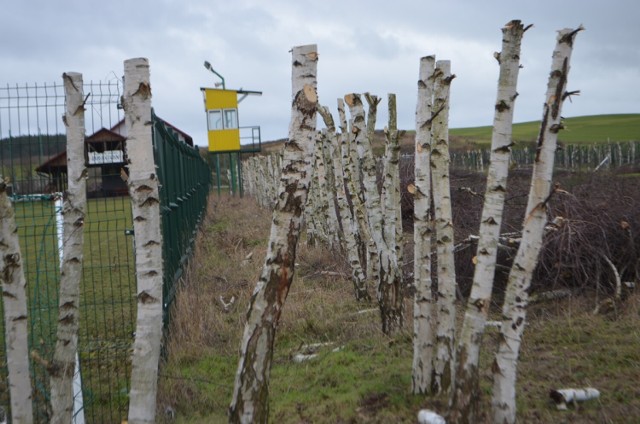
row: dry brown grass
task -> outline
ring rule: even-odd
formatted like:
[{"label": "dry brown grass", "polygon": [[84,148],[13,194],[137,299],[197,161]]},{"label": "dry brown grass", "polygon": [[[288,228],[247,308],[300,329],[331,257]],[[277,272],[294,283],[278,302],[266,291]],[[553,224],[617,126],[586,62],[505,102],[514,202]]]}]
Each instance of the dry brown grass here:
[{"label": "dry brown grass", "polygon": [[[193,257],[188,266],[171,313],[170,335],[167,346],[168,356],[174,359],[180,358],[199,357],[204,349],[213,348],[229,352],[235,351],[238,346],[238,330],[242,324],[242,315],[233,311],[246,309],[247,304],[259,272],[259,262],[265,255],[269,221],[267,212],[259,208],[249,200],[228,197],[212,198],[209,209],[196,240]],[[228,303],[233,296],[235,300],[229,312],[225,312],[221,299]]]}]

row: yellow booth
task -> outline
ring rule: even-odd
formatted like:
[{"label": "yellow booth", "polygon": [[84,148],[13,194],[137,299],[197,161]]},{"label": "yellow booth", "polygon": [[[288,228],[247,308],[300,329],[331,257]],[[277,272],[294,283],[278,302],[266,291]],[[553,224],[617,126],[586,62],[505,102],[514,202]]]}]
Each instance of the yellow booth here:
[{"label": "yellow booth", "polygon": [[240,150],[240,131],[238,123],[238,91],[234,90],[203,88],[205,107],[207,116],[208,138],[208,147],[210,152],[227,152]]}]

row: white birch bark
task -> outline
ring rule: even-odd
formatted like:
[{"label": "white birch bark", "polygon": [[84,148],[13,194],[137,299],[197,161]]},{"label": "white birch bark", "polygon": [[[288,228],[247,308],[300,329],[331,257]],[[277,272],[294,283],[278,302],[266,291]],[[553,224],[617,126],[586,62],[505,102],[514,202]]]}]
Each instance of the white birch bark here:
[{"label": "white birch bark", "polygon": [[318,239],[326,240],[326,234],[323,233],[322,216],[323,200],[324,194],[323,190],[327,188],[324,183],[325,174],[324,169],[324,164],[321,149],[317,147],[321,142],[322,135],[319,132],[314,135],[314,140],[315,148],[307,200],[304,210],[304,220],[306,225],[307,243],[308,246],[315,246]]},{"label": "white birch bark", "polygon": [[323,136],[321,146],[322,147],[323,161],[325,165],[325,178],[327,189],[326,201],[327,201],[324,220],[326,229],[326,233],[328,237],[328,244],[331,249],[340,245],[342,235],[340,229],[336,207],[337,207],[337,198],[335,179],[335,171],[334,166],[337,164],[333,162],[332,151],[332,142],[335,137],[335,125],[334,132],[330,138],[327,129],[323,130]]},{"label": "white birch bark", "polygon": [[85,129],[83,83],[82,75],[78,73],[64,73],[63,77],[66,101],[65,123],[67,136],[67,152],[68,186],[62,210],[63,218],[63,234],[61,270],[59,297],[59,311],[56,342],[53,360],[49,368],[51,395],[52,423],[68,423],[72,420],[74,409],[73,382],[77,356],[79,316],[80,284],[82,277],[83,258],[84,224],[86,212],[86,182],[87,172],[85,164]]},{"label": "white birch bark", "polygon": [[[359,94],[348,94],[345,98],[346,103],[349,107],[353,121],[352,130],[362,169],[362,182],[364,187],[366,212],[372,241],[369,245],[368,249],[372,272],[377,278],[377,299],[381,314],[382,330],[385,334],[390,334],[401,327],[404,321],[402,290],[402,277],[399,272],[395,246],[395,210],[392,210],[389,219],[390,230],[385,230],[385,219],[383,215],[383,207],[382,198],[393,194],[394,190],[384,190],[382,195],[378,190],[376,164],[371,145],[375,123],[376,110],[379,99],[374,96],[366,95],[369,106],[367,120],[365,124],[364,108]],[[389,125],[389,131],[397,131],[395,109],[395,104],[390,108]],[[397,155],[397,150],[388,149],[389,154],[385,162],[391,162],[393,154]],[[390,234],[385,241],[385,231]],[[389,178],[388,182],[393,182],[393,178]]]},{"label": "white birch bark", "polygon": [[[357,153],[357,159],[360,166],[353,169],[352,175],[361,175],[362,181],[354,181],[354,189],[357,194],[361,192],[360,186],[355,183],[361,183],[364,188],[363,197],[363,203],[367,226],[370,237],[367,241],[367,276],[377,286],[379,282],[379,266],[380,262],[378,246],[382,246],[383,242],[382,225],[382,209],[380,195],[378,191],[376,173],[376,164],[368,136],[364,107],[360,95],[353,93],[345,96],[345,102],[349,108],[352,119],[351,132],[353,136],[351,146]],[[374,107],[377,103],[370,106],[370,111]],[[356,162],[352,156],[352,161]]]},{"label": "white birch bark", "polygon": [[347,201],[345,189],[345,178],[341,158],[340,144],[336,132],[335,123],[328,107],[322,106],[317,109],[322,117],[328,132],[328,137],[332,142],[332,146],[331,151],[333,163],[335,190],[343,232],[344,246],[351,268],[356,300],[369,300],[370,296],[367,289],[366,278],[360,259],[356,237],[354,221]]},{"label": "white birch bark", "polygon": [[[378,163],[373,152],[373,146],[376,122],[377,118],[377,107],[382,99],[365,92],[365,98],[368,104],[366,124],[366,135],[359,147],[364,147],[365,151],[365,157],[370,157],[374,165],[373,168],[376,174],[376,190],[377,188],[377,167]],[[380,263],[379,258],[380,254],[377,242],[371,247],[375,247],[374,251],[370,253],[370,257],[378,259],[369,261],[371,270],[371,277],[379,289]],[[359,150],[358,143],[354,143],[355,150],[352,153],[357,159],[360,166],[361,184],[364,189],[363,194],[366,198],[368,190],[364,182],[366,178],[364,176],[365,170],[364,159],[360,157],[361,150]],[[382,193],[380,193],[380,209],[382,218],[384,223],[384,204],[382,198]],[[373,227],[369,218],[370,231],[373,231]],[[381,234],[382,241],[384,239],[384,228]],[[371,238],[375,241],[374,237]]]},{"label": "white birch bark", "polygon": [[478,366],[481,342],[490,305],[497,254],[497,247],[502,218],[512,142],[511,138],[514,107],[517,94],[516,90],[519,65],[521,40],[525,29],[519,20],[508,22],[502,30],[503,36],[501,54],[496,54],[500,67],[497,98],[495,108],[491,149],[491,161],[488,173],[485,197],[481,220],[474,275],[470,297],[467,302],[463,325],[456,355],[457,361],[454,389],[451,393],[451,413],[449,419],[452,423],[466,423],[475,421],[479,396]]},{"label": "white birch bark", "polygon": [[450,83],[454,77],[450,70],[450,61],[437,61],[435,75],[434,102],[433,108],[436,112],[432,126],[431,170],[432,176],[437,263],[437,279],[438,283],[437,298],[436,349],[432,383],[434,394],[449,390],[452,384],[455,371],[455,312],[456,280],[454,254],[454,232],[451,203],[449,170],[450,160],[448,136],[449,101]]},{"label": "white birch bark", "polygon": [[160,354],[162,334],[162,293],[163,271],[161,223],[159,188],[152,144],[151,92],[149,68],[149,61],[145,58],[137,58],[124,61],[125,83],[123,101],[127,139],[126,145],[129,172],[128,185],[132,206],[132,212],[136,246],[135,253],[137,288],[137,310],[136,335],[133,345],[131,383],[128,419],[130,424],[155,422],[157,383],[157,376]]},{"label": "white birch bark", "polygon": [[[388,99],[389,121],[386,140],[387,144],[385,158],[382,195],[383,203],[383,237],[382,244],[378,246],[380,258],[380,280],[378,286],[377,295],[382,317],[382,329],[385,334],[390,334],[401,328],[404,322],[404,312],[403,279],[397,252],[397,248],[399,244],[397,228],[397,210],[400,205],[399,190],[393,186],[399,182],[399,155],[400,147],[398,141],[396,99],[394,94],[389,94]],[[374,98],[372,102],[367,94],[369,104],[377,103]],[[371,131],[368,139],[372,140],[374,132]]]},{"label": "white birch bark", "polygon": [[431,244],[432,226],[430,217],[431,187],[430,157],[434,76],[435,56],[427,56],[420,59],[418,87],[418,96],[416,112],[416,130],[414,164],[414,173],[415,177],[414,186],[409,188],[414,198],[414,284],[415,288],[413,318],[413,345],[412,390],[413,394],[424,394],[430,392],[433,367],[434,347],[434,339],[433,322],[434,318],[431,271]]},{"label": "white birch bark", "polygon": [[276,206],[274,210],[269,245],[261,275],[251,298],[240,349],[240,357],[235,380],[234,394],[229,410],[229,423],[267,423],[269,410],[268,387],[276,327],[293,279],[297,245],[302,224],[303,210],[308,192],[316,121],[317,98],[316,89],[317,83],[316,76],[318,55],[316,45],[293,47],[292,62],[293,66],[292,85],[293,98],[289,138],[285,145],[281,180]]},{"label": "white birch bark", "polygon": [[576,30],[566,29],[559,31],[556,47],[553,54],[551,72],[549,79],[540,130],[538,137],[536,155],[521,241],[509,276],[504,302],[500,341],[493,368],[493,396],[492,401],[493,423],[516,423],[516,398],[515,387],[518,357],[521,340],[526,321],[526,310],[528,303],[528,291],[534,269],[537,264],[547,218],[547,205],[553,193],[551,185],[558,133],[562,129],[561,116],[562,103],[565,98],[569,66],[575,36],[583,27]]},{"label": "white birch bark", "polygon": [[27,302],[26,283],[16,225],[14,211],[7,193],[6,183],[0,181],[0,277],[2,284],[2,294],[4,314],[5,341],[11,414],[11,423],[29,424],[33,422],[32,392],[29,368]]},{"label": "white birch bark", "polygon": [[344,175],[345,185],[348,192],[352,217],[354,221],[354,234],[356,235],[358,243],[358,253],[360,257],[360,262],[364,265],[365,271],[365,276],[369,282],[375,282],[374,275],[374,269],[369,258],[369,251],[372,246],[375,248],[375,244],[371,245],[372,241],[364,204],[364,199],[361,188],[361,184],[359,168],[356,164],[357,158],[357,152],[354,156],[355,150],[355,143],[352,138],[352,132],[347,122],[343,99],[338,99],[338,113],[340,121],[341,136],[340,140],[341,144],[342,163]]}]

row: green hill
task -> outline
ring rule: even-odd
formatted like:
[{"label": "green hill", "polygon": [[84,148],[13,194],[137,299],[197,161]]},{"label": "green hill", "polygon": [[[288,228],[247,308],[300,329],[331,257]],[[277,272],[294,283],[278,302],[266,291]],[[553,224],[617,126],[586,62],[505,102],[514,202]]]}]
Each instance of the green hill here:
[{"label": "green hill", "polygon": [[[611,141],[621,141],[640,140],[640,114],[617,114],[613,115],[600,115],[573,117],[564,119],[565,130],[561,131],[559,135],[560,140],[566,143],[595,143]],[[492,130],[491,126],[451,129],[449,135],[463,142],[481,144],[490,143]],[[514,124],[513,129],[513,140],[523,142],[535,142],[541,121],[533,121]]]}]

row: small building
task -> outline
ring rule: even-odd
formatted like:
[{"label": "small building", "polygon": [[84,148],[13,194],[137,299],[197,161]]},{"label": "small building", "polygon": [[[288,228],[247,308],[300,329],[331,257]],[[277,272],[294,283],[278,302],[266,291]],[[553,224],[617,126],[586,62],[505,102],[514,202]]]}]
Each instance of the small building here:
[{"label": "small building", "polygon": [[[86,150],[86,163],[88,170],[87,193],[88,197],[105,197],[120,196],[128,194],[128,189],[126,183],[126,131],[123,119],[110,129],[102,128],[85,138]],[[66,186],[67,174],[67,155],[65,150],[47,160],[36,168],[36,172],[47,175],[50,180],[48,192],[62,192]],[[193,147],[193,138],[166,121],[161,120],[167,129],[173,133],[179,140]]]}]

